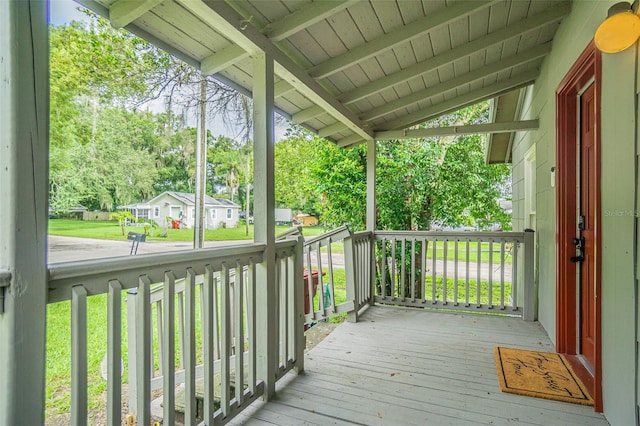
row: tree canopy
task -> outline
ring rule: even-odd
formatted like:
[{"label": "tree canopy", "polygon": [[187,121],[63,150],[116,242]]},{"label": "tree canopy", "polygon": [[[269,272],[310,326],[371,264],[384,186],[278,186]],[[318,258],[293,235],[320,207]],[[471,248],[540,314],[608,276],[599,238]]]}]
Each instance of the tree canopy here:
[{"label": "tree canopy", "polygon": [[[167,190],[194,192],[196,131],[178,110],[195,106],[200,102],[199,85],[204,81],[208,89],[207,105],[212,114],[222,114],[227,121],[239,122],[239,140],[207,133],[206,185],[208,194],[230,198],[246,209],[246,196],[252,180],[251,104],[250,100],[127,32],[113,29],[106,21],[93,17],[86,23],[77,23],[51,28],[51,99],[50,204],[55,210],[64,211],[80,203],[91,209],[106,209],[147,199]],[[496,201],[506,196],[504,189],[508,187],[509,167],[505,165],[485,165],[482,152],[482,135],[377,141],[377,225],[379,229],[429,229],[432,224],[485,226],[498,221],[507,230],[510,221]],[[333,226],[349,223],[355,230],[364,228],[366,204],[366,150],[364,146],[343,150],[297,126],[291,126],[285,139],[275,145],[276,205],[319,216],[323,223]],[[483,103],[441,117],[423,125],[429,127],[487,122],[488,105]],[[152,99],[166,98],[163,113],[140,109]]]}]

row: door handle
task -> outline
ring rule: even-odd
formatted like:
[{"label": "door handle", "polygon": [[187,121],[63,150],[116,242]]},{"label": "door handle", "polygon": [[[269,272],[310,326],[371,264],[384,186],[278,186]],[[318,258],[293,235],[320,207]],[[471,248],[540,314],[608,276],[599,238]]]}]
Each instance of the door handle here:
[{"label": "door handle", "polygon": [[585,260],[584,256],[580,255],[578,256],[574,256],[570,258],[570,260],[572,263],[576,263],[581,262]]}]

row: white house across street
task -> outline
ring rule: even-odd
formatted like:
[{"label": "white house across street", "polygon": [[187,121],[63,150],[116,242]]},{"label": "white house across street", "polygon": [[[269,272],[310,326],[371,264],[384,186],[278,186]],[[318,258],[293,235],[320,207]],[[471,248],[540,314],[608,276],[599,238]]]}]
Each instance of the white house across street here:
[{"label": "white house across street", "polygon": [[[172,191],[166,191],[146,202],[142,202],[118,207],[122,210],[127,210],[131,212],[138,222],[152,220],[159,224],[179,220],[181,227],[193,228],[195,221],[195,194]],[[205,194],[204,217],[204,228],[209,229],[216,229],[222,227],[235,228],[238,224],[240,206],[231,200],[211,197]]]}]

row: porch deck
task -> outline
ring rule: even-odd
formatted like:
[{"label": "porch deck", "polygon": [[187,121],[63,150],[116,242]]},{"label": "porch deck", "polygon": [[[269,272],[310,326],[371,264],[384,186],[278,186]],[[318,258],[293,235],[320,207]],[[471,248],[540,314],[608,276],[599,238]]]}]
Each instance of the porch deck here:
[{"label": "porch deck", "polygon": [[507,318],[485,315],[453,314],[412,309],[374,306],[365,312],[358,323],[344,323],[305,356],[305,374],[283,378],[279,384],[277,398],[267,403],[259,403],[240,414],[231,424],[267,424],[288,425],[311,424],[437,425],[516,424],[547,425],[608,425],[607,421],[590,407],[504,393],[500,391],[495,369],[493,347],[499,345],[552,352],[552,344],[540,325],[517,318]]}]

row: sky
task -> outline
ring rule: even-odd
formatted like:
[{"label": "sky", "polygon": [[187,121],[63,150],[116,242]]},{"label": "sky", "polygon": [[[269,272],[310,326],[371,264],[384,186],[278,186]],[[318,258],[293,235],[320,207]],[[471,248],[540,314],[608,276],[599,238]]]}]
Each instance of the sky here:
[{"label": "sky", "polygon": [[[74,20],[79,21],[87,21],[86,15],[77,9],[82,6],[72,0],[50,0],[49,5],[49,24],[59,26]],[[234,139],[238,139],[239,130],[229,126],[229,123],[225,123],[219,116],[208,120],[207,127],[214,136],[222,135]],[[160,100],[146,105],[151,111],[158,112],[164,111],[164,102]],[[275,141],[283,140],[286,127],[276,125],[275,130]],[[194,117],[196,116],[195,112],[187,115]],[[187,123],[195,127],[196,123]],[[177,111],[181,113],[184,111]]]}]

